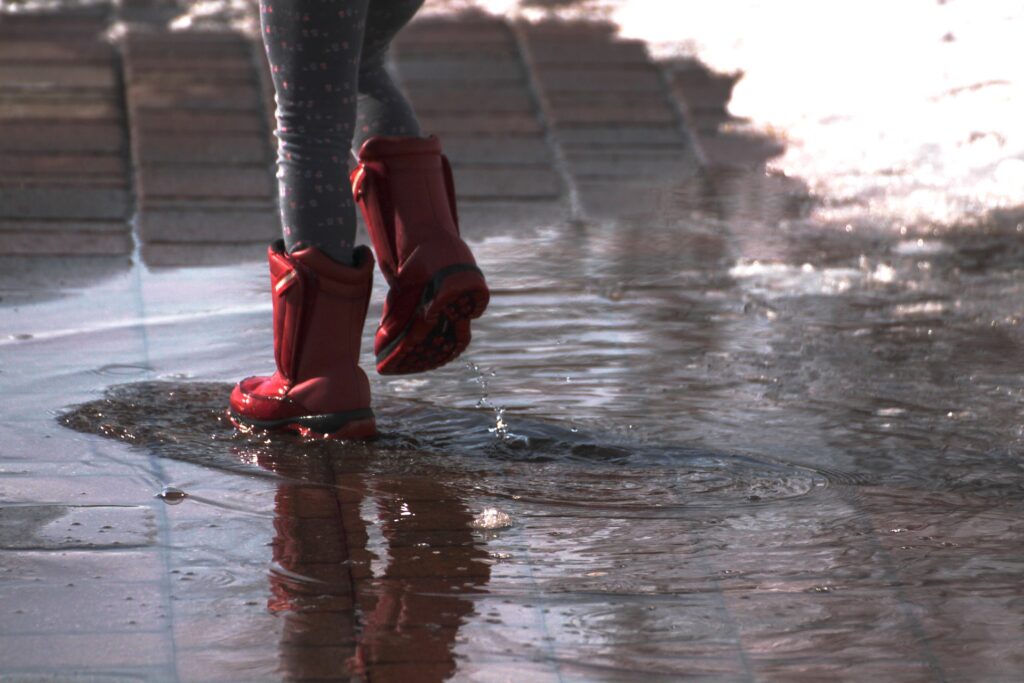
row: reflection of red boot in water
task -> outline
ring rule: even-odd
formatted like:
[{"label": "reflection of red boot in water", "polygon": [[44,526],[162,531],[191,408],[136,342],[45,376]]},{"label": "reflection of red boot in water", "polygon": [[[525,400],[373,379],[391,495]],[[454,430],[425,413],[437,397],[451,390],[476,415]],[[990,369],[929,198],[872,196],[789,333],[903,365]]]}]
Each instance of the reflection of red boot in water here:
[{"label": "reflection of red boot in water", "polygon": [[280,241],[269,248],[273,306],[274,348],[277,372],[270,377],[249,377],[238,384],[232,394],[230,416],[237,426],[265,429],[287,429],[308,435],[355,439],[368,438],[376,434],[368,381],[362,369],[358,367],[362,331],[371,290],[374,258],[366,246],[356,250],[353,266],[340,265],[312,247],[286,254]]},{"label": "reflection of red boot in water", "polygon": [[358,167],[352,172],[353,192],[365,218],[377,257],[390,289],[375,340],[377,370],[382,374],[403,374],[420,372],[439,367],[458,357],[471,341],[470,321],[481,316],[489,301],[489,290],[471,252],[460,236],[451,168],[437,138],[372,137],[361,146]]}]

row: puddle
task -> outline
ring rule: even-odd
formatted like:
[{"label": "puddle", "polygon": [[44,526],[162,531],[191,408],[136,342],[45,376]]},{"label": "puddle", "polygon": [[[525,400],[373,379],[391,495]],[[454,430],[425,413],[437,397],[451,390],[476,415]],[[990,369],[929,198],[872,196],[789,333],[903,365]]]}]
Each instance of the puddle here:
[{"label": "puddle", "polygon": [[[59,417],[66,427],[115,439],[168,458],[180,459],[204,467],[259,474],[270,471],[295,477],[288,462],[301,463],[312,457],[347,460],[355,457],[371,461],[378,475],[396,476],[438,470],[447,471],[449,485],[463,479],[464,495],[481,495],[533,504],[550,511],[567,506],[598,516],[609,508],[626,515],[631,510],[650,512],[708,508],[735,509],[740,506],[799,497],[828,484],[827,476],[807,469],[694,448],[631,443],[625,439],[533,419],[517,419],[515,439],[495,435],[490,410],[448,410],[420,402],[390,398],[375,404],[380,437],[366,444],[325,442],[272,432],[243,433],[233,428],[225,413],[224,403],[232,385],[206,382],[182,383],[156,381],[112,386],[101,400],[81,405]],[[510,524],[507,513],[490,509],[472,523],[475,528],[501,528]],[[186,492],[167,486],[159,496],[174,504],[186,500]]]}]

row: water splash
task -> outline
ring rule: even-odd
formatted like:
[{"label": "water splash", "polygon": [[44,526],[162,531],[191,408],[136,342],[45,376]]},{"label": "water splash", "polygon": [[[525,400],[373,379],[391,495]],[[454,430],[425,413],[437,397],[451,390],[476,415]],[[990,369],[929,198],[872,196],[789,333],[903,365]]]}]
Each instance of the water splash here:
[{"label": "water splash", "polygon": [[189,495],[182,489],[168,485],[163,488],[155,497],[160,499],[170,505],[177,505],[183,502]]},{"label": "water splash", "polygon": [[482,511],[473,519],[472,528],[479,530],[496,530],[509,528],[513,525],[512,517],[507,513],[496,508],[487,508]]}]

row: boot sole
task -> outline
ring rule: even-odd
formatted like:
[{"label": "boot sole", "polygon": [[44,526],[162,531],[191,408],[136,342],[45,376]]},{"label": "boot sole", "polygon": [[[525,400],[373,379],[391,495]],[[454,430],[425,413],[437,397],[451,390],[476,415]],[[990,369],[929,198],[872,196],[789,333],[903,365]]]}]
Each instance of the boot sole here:
[{"label": "boot sole", "polygon": [[467,347],[471,340],[470,321],[480,317],[486,309],[490,298],[489,291],[481,271],[475,266],[462,264],[447,267],[437,272],[425,289],[419,307],[401,334],[376,355],[378,373],[384,375],[414,374],[438,368],[457,358]]},{"label": "boot sole", "polygon": [[302,437],[348,440],[365,440],[374,438],[377,434],[373,409],[364,409],[319,415],[303,416],[269,421],[246,418],[229,409],[229,418],[236,427],[242,430],[254,429],[273,431],[289,431],[299,433]]}]

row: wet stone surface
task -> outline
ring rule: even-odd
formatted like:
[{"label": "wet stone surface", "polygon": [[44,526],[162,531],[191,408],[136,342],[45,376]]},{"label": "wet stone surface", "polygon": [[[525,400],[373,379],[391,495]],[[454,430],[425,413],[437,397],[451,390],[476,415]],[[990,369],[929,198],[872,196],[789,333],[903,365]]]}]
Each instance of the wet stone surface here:
[{"label": "wet stone surface", "polygon": [[142,508],[107,506],[84,506],[17,504],[0,509],[0,543],[5,549],[22,550],[33,550],[125,548],[145,546],[153,542],[155,534],[155,521],[149,510]]},{"label": "wet stone surface", "polygon": [[[143,201],[134,256],[95,243],[87,260],[82,241],[103,234],[126,238],[126,224],[102,218],[12,218],[3,226],[0,343],[0,677],[31,680],[272,681],[282,680],[779,681],[1020,681],[1024,672],[1023,302],[1021,209],[978,210],[949,220],[885,219],[890,194],[960,191],[956,177],[919,176],[920,164],[880,171],[859,163],[838,134],[816,156],[847,155],[843,172],[871,191],[832,197],[807,163],[769,166],[788,146],[729,114],[737,75],[710,73],[697,59],[657,64],[608,24],[516,23],[475,16],[424,21],[404,35],[394,61],[423,117],[444,129],[459,177],[479,173],[459,215],[494,296],[464,359],[426,375],[370,380],[382,436],[369,444],[344,444],[233,430],[224,415],[231,381],[273,366],[263,241],[276,229],[265,184],[238,198],[232,188],[153,183],[172,166],[256,170],[269,149],[248,43],[230,35],[141,33],[128,43],[120,95],[98,74],[81,110],[19,96],[0,107],[17,132],[4,142],[20,161],[0,182],[10,187],[27,168],[76,197],[82,180],[66,172],[79,154],[95,155],[111,179],[141,164]],[[95,40],[60,49],[58,38],[97,27],[28,17],[0,27],[32,34],[31,62],[72,61]],[[198,71],[242,96],[227,110],[203,108],[208,82],[186,83]],[[365,332],[363,368],[373,367],[368,344],[387,287],[378,277]],[[949,137],[935,150],[1016,140],[1010,126],[966,144]],[[28,112],[70,117],[41,133]],[[526,175],[542,179],[543,197],[513,180]],[[24,258],[26,230],[49,234]],[[945,97],[928,105],[926,120],[949,110]],[[114,122],[127,105],[134,132]]]}]

